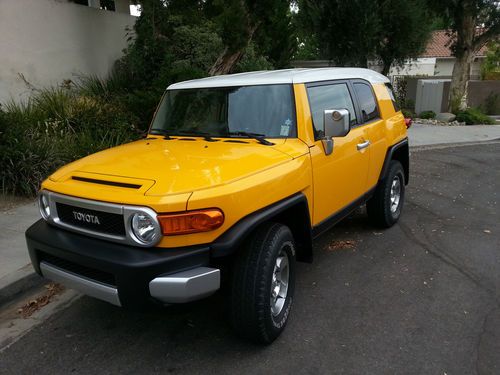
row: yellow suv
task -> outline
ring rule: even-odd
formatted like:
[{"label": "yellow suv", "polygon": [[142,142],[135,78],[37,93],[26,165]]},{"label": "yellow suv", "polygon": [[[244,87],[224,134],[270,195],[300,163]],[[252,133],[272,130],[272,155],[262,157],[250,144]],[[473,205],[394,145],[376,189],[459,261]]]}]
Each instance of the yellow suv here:
[{"label": "yellow suv", "polygon": [[289,316],[295,287],[295,261],[312,261],[313,240],[365,202],[369,217],[377,226],[390,227],[400,218],[409,171],[409,151],[404,117],[395,105],[388,79],[372,70],[352,68],[326,68],[254,72],[206,78],[177,83],[168,87],[159,105],[146,138],[88,156],[61,168],[44,181],[38,198],[42,218],[26,231],[27,244],[34,268],[40,275],[115,305],[134,308],[150,303],[170,304],[188,302],[208,296],[224,285],[230,290],[231,321],[237,333],[254,341],[270,343],[283,331]]}]

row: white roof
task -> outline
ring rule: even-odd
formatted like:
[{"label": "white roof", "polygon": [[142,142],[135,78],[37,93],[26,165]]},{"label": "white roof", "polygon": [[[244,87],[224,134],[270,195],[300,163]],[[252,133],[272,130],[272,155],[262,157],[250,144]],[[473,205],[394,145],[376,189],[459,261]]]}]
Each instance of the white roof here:
[{"label": "white roof", "polygon": [[292,69],[261,71],[215,76],[176,83],[169,86],[167,90],[178,89],[241,86],[275,84],[286,84],[314,82],[341,79],[353,79],[357,78],[364,79],[372,83],[385,83],[390,82],[388,78],[379,73],[369,69],[357,68],[311,68],[309,69]]}]

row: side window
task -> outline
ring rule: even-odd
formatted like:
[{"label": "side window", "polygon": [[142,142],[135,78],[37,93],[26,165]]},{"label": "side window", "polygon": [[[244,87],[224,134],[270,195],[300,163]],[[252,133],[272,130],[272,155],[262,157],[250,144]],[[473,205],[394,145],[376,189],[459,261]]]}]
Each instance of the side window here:
[{"label": "side window", "polygon": [[394,94],[393,88],[391,84],[390,83],[386,83],[386,87],[389,93],[390,98],[391,98],[395,111],[398,112],[400,109],[396,101]]},{"label": "side window", "polygon": [[379,117],[376,101],[371,88],[368,84],[356,82],[355,81],[354,86],[359,102],[360,108],[363,118],[363,122],[367,122]]},{"label": "side window", "polygon": [[307,88],[313,122],[316,139],[324,137],[323,122],[323,116],[324,110],[331,109],[347,109],[350,114],[350,118],[351,126],[357,124],[356,114],[354,108],[353,102],[348,89],[347,84],[343,83],[339,84],[316,86]]}]

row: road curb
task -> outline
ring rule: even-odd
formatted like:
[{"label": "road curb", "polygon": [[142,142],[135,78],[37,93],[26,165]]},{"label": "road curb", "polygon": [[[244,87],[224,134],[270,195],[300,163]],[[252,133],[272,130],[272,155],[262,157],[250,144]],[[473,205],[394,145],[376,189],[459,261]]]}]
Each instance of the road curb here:
[{"label": "road curb", "polygon": [[19,296],[36,287],[42,285],[47,281],[35,273],[30,263],[19,270],[13,275],[5,277],[1,280],[0,291],[0,306],[7,304]]},{"label": "road curb", "polygon": [[496,138],[498,139],[494,139],[482,141],[460,142],[456,143],[444,143],[424,145],[416,145],[412,146],[410,143],[410,151],[420,151],[437,149],[441,149],[453,147],[459,147],[470,146],[481,145],[496,144],[500,143],[500,138]]}]

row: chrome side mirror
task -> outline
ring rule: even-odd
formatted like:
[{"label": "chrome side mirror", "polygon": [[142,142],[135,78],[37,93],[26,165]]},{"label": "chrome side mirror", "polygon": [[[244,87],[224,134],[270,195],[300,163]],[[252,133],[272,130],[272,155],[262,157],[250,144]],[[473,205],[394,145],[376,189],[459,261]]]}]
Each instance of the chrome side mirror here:
[{"label": "chrome side mirror", "polygon": [[334,143],[332,137],[344,137],[349,133],[350,129],[350,112],[346,109],[333,109],[331,110],[324,110],[323,130],[325,135],[322,141],[324,148],[325,154],[328,155],[333,152],[333,147]]},{"label": "chrome side mirror", "polygon": [[344,137],[349,133],[350,129],[350,112],[346,109],[337,109],[332,110],[324,110],[324,133],[326,137]]}]

